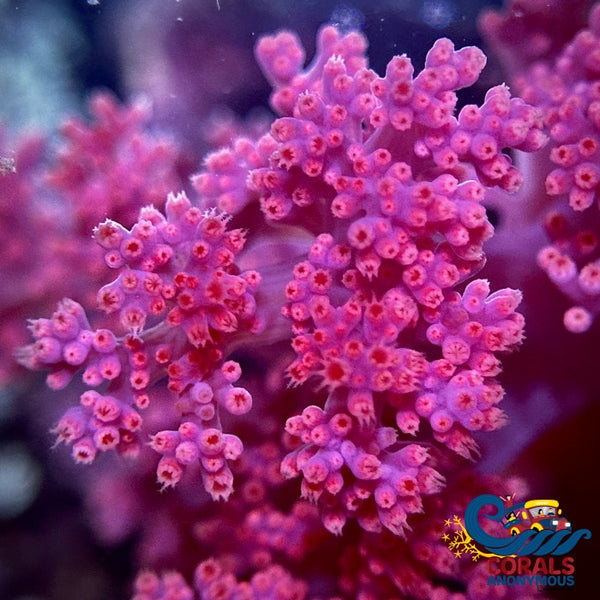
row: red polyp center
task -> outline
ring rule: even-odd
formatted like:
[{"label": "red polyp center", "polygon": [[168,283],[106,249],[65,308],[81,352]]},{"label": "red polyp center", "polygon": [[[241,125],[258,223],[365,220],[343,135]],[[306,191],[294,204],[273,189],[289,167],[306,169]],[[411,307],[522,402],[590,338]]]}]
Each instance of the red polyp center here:
[{"label": "red polyp center", "polygon": [[329,363],[326,370],[326,374],[329,381],[334,382],[342,382],[345,378],[346,372],[343,366],[340,362],[335,361],[330,363]]},{"label": "red polyp center", "polygon": [[103,445],[107,446],[113,443],[115,439],[112,433],[107,433],[101,436],[101,440]]},{"label": "red polyp center", "polygon": [[372,319],[376,320],[382,317],[384,313],[384,309],[383,305],[378,303],[374,303],[369,306],[368,310],[368,314]]},{"label": "red polyp center", "polygon": [[287,147],[282,148],[280,152],[282,159],[289,163],[292,163],[296,158],[296,153],[293,147],[289,146],[285,146]]},{"label": "red polyp center", "polygon": [[126,243],[125,248],[130,255],[135,255],[141,251],[141,245],[137,240],[131,239],[133,240],[130,240]]},{"label": "red polyp center", "polygon": [[173,481],[175,478],[174,473],[169,469],[163,469],[161,472],[161,478],[166,481]]},{"label": "red polyp center", "polygon": [[457,405],[460,409],[464,410],[468,410],[474,407],[476,402],[474,397],[470,393],[466,392],[463,392],[458,395],[457,400]]},{"label": "red polyp center", "polygon": [[215,434],[208,436],[206,440],[207,444],[212,445],[210,446],[216,445],[219,441],[219,436]]},{"label": "red polyp center", "polygon": [[388,355],[387,351],[383,348],[376,348],[371,351],[370,358],[373,363],[379,365],[385,365],[388,360]]},{"label": "red polyp center", "polygon": [[415,482],[411,479],[406,479],[402,481],[402,486],[405,491],[411,493],[415,491],[416,487]]}]

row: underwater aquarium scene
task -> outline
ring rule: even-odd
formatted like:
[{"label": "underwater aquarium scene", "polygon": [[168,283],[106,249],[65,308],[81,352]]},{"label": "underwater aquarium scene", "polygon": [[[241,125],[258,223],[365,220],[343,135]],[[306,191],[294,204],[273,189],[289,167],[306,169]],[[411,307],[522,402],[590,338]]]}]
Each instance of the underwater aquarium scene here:
[{"label": "underwater aquarium scene", "polygon": [[600,2],[584,0],[0,0],[0,600],[583,600],[598,594],[600,364]]}]

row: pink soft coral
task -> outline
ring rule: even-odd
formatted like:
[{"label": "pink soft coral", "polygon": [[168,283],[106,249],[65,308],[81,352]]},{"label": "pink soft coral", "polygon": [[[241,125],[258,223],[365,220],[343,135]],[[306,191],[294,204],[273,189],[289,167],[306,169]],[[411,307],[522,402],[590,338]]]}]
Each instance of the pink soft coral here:
[{"label": "pink soft coral", "polygon": [[[22,327],[22,320],[41,312],[48,312],[65,295],[74,297],[88,309],[94,308],[97,283],[107,281],[99,248],[92,238],[93,227],[108,214],[129,226],[135,221],[140,208],[148,204],[162,206],[169,191],[182,186],[181,151],[170,139],[150,133],[151,107],[147,101],[140,100],[122,106],[109,93],[94,94],[89,103],[91,115],[89,123],[78,118],[66,119],[53,147],[42,134],[23,136],[11,158],[10,167],[0,173],[0,249],[4,258],[0,271],[2,280],[13,284],[4,286],[0,295],[2,354],[0,361],[0,381],[8,381],[17,368],[10,358],[13,348],[26,342]],[[0,145],[9,147],[9,141],[1,139]],[[56,281],[62,282],[58,291]]]},{"label": "pink soft coral", "polygon": [[[494,234],[483,204],[490,186],[515,192],[524,179],[504,149],[538,150],[546,141],[539,112],[501,86],[490,89],[482,106],[465,106],[456,116],[457,90],[475,83],[486,61],[477,48],[455,49],[450,40],[438,40],[428,55],[424,70],[415,76],[407,56],[393,57],[383,78],[367,67],[365,38],[326,27],[319,33],[316,59],[304,70],[304,52],[294,34],[284,32],[258,41],[257,56],[274,88],[271,104],[279,116],[259,139],[244,137],[206,157],[204,170],[192,179],[199,197],[194,203],[183,193],[169,195],[164,210],[144,207],[131,227],[107,219],[94,230],[108,266],[120,274],[98,292],[98,305],[109,315],[101,327],[91,326],[80,304],[65,299],[52,317],[31,322],[35,342],[21,351],[21,361],[30,368],[49,369],[48,384],[60,390],[80,371],[87,388],[55,428],[59,442],[71,443],[76,461],[88,463],[109,449],[140,462],[130,481],[140,484],[148,465],[142,436],[151,434],[149,447],[160,455],[155,476],[161,489],[170,488],[165,505],[180,500],[199,521],[208,510],[232,525],[225,537],[216,535],[206,518],[192,529],[222,556],[218,561],[195,548],[199,562],[191,588],[180,575],[139,575],[135,598],[303,598],[310,593],[299,560],[311,561],[315,537],[324,536],[319,520],[339,538],[324,537],[332,548],[348,547],[343,564],[328,568],[326,597],[338,591],[366,600],[384,595],[449,598],[454,585],[465,589],[464,599],[480,597],[466,585],[474,570],[453,568],[428,516],[452,509],[457,480],[469,493],[502,483],[480,483],[465,476],[465,460],[477,454],[474,432],[494,430],[503,424],[500,356],[516,350],[524,337],[518,290],[492,290],[487,280],[473,278],[485,261],[484,244]],[[249,351],[258,365],[263,343],[271,353],[286,353],[290,336],[278,314],[291,321],[293,353],[286,370],[291,387],[283,387],[280,361],[268,367],[268,381],[256,386],[232,353]],[[286,417],[285,434],[269,457],[289,479],[301,475],[300,494],[318,506],[318,514],[266,470],[255,469],[266,459],[257,450],[263,432],[278,441]],[[229,499],[228,503],[200,509],[196,493],[198,479],[213,499]],[[188,549],[172,530],[174,551],[190,563]],[[283,528],[300,546],[288,552],[276,529]],[[242,495],[233,494],[234,473],[240,476]],[[161,544],[160,526],[151,544]],[[251,442],[242,454],[242,436]],[[371,559],[353,570],[363,555]]]},{"label": "pink soft coral", "polygon": [[[588,331],[600,309],[599,217],[597,208],[600,173],[598,163],[600,88],[600,8],[597,4],[589,14],[589,27],[577,32],[578,26],[566,30],[562,19],[558,28],[557,15],[569,13],[568,23],[576,25],[588,2],[558,2],[555,11],[543,11],[550,18],[542,28],[531,16],[541,9],[533,2],[525,3],[520,18],[515,17],[514,10],[502,15],[487,15],[481,20],[483,32],[494,46],[502,42],[511,56],[521,53],[520,67],[511,71],[513,87],[526,101],[540,110],[543,116],[543,126],[550,136],[549,154],[539,153],[528,168],[531,179],[528,192],[529,200],[521,218],[525,221],[534,215],[538,225],[544,226],[549,242],[538,249],[537,262],[551,280],[567,297],[572,306],[564,312],[564,325],[571,332],[580,333]],[[552,51],[523,53],[522,39],[531,39],[534,31],[538,31],[538,38],[558,45]],[[527,29],[526,37],[507,36],[512,24]],[[563,47],[555,33],[559,28],[565,38]]]}]

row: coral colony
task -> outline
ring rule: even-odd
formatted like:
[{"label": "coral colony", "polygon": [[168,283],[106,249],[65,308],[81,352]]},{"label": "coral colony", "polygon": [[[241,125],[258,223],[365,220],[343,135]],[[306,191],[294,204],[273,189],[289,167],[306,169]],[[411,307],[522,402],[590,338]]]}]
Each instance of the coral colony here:
[{"label": "coral colony", "polygon": [[[63,296],[52,315],[29,321],[33,341],[16,353],[22,366],[48,372],[46,383],[56,396],[74,399],[53,429],[57,443],[68,446],[75,461],[99,470],[86,489],[96,528],[109,544],[137,531],[140,573],[134,583],[134,600],[185,599],[484,599],[498,596],[483,565],[449,550],[442,538],[444,519],[460,513],[476,493],[504,493],[519,483],[473,474],[478,438],[508,422],[502,407],[501,358],[526,343],[518,289],[495,289],[478,274],[486,261],[485,244],[495,234],[485,207],[489,194],[513,193],[537,179],[555,206],[537,218],[550,237],[546,247],[527,249],[572,304],[563,317],[567,329],[585,336],[600,308],[597,196],[600,114],[600,6],[592,11],[588,27],[543,63],[533,56],[515,77],[513,97],[505,84],[490,88],[482,105],[458,106],[456,91],[475,84],[487,60],[477,47],[456,48],[447,38],[435,42],[418,74],[407,56],[393,56],[382,75],[368,68],[364,36],[325,25],[318,34],[316,55],[307,67],[298,37],[287,31],[260,38],[255,55],[273,90],[270,103],[276,116],[262,135],[243,137],[209,154],[189,189],[179,173],[177,144],[148,133],[149,107],[138,103],[123,107],[105,94],[94,97],[91,124],[72,118],[62,129],[62,143],[47,167],[41,160],[42,140],[24,139],[14,158],[2,158],[1,189],[3,276],[22,281],[20,290],[2,290],[3,343],[15,346],[23,313],[43,306],[60,278]],[[511,17],[487,16],[483,30],[498,44]],[[537,598],[537,590],[528,586],[503,589],[504,598]],[[61,198],[62,208],[38,195],[43,186]],[[510,156],[538,153],[523,163],[531,174],[517,167]],[[52,261],[40,263],[42,247],[53,251]],[[15,368],[6,361],[2,376],[9,381]]]}]

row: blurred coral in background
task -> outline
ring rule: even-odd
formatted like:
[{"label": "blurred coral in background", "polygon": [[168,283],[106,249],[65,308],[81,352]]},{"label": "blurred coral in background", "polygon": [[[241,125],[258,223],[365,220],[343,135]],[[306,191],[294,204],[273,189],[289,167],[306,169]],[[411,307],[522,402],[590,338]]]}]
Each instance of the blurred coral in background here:
[{"label": "blurred coral in background", "polygon": [[[6,598],[265,599],[321,600],[543,598],[590,591],[592,545],[581,550],[575,589],[488,586],[486,566],[454,555],[442,541],[442,524],[480,493],[557,496],[576,525],[593,529],[594,465],[600,296],[598,189],[600,185],[600,7],[585,1],[459,2],[301,3],[152,1],[57,3],[55,12],[36,2],[0,2],[7,77],[0,143],[1,353],[0,541],[0,591]],[[11,22],[31,38],[35,56],[24,62]],[[44,18],[65,28],[60,41],[44,32]]]}]

